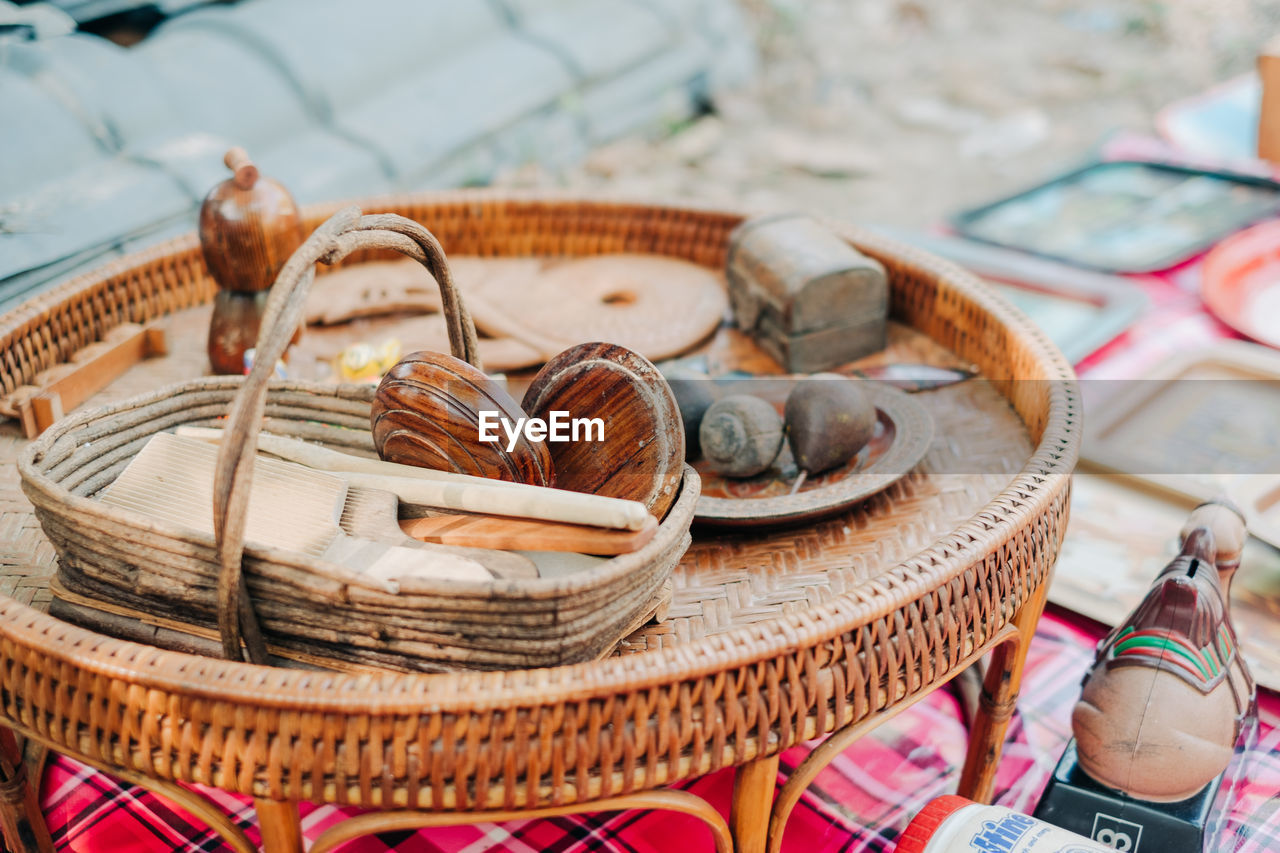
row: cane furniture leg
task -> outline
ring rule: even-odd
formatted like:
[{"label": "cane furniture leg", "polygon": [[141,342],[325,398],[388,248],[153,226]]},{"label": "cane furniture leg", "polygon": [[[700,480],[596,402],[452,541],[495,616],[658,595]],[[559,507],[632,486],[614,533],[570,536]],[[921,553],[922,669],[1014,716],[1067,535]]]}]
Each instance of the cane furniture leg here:
[{"label": "cane furniture leg", "polygon": [[227,846],[236,853],[258,853],[258,848],[248,838],[242,829],[223,811],[200,794],[172,781],[156,778],[143,772],[127,769],[91,758],[82,752],[73,754],[75,760],[116,778],[166,797],[204,823],[226,842]]},{"label": "cane furniture leg", "polygon": [[297,803],[262,799],[254,799],[255,809],[258,817],[264,853],[303,853],[303,841]]},{"label": "cane furniture leg", "polygon": [[54,847],[40,806],[38,788],[38,774],[35,780],[30,779],[22,751],[12,730],[6,727],[0,727],[0,823],[6,847],[11,851],[25,851],[29,853],[53,853]]},{"label": "cane furniture leg", "polygon": [[716,853],[733,853],[733,840],[728,826],[721,815],[708,802],[693,794],[679,789],[662,789],[576,804],[527,810],[484,812],[432,812],[410,811],[374,812],[354,816],[324,831],[309,849],[309,853],[326,853],[357,837],[373,833],[485,822],[497,822],[559,816],[573,813],[616,811],[635,809],[656,809],[680,812],[702,821],[711,832]]},{"label": "cane furniture leg", "polygon": [[1009,723],[1015,709],[1025,662],[1038,622],[1044,608],[1049,579],[1045,579],[1023,605],[1012,621],[1017,633],[1009,637],[994,650],[970,733],[969,746],[958,789],[959,795],[981,803],[989,803],[993,797],[996,772]]},{"label": "cane furniture leg", "polygon": [[173,782],[158,779],[139,773],[104,766],[99,768],[112,775],[164,796],[194,815],[216,833],[237,853],[258,853],[257,847],[250,841],[241,828],[237,825],[218,807],[200,795]]},{"label": "cane furniture leg", "polygon": [[962,718],[967,730],[971,730],[977,715],[986,672],[985,660],[980,659],[961,672],[948,683],[947,687],[958,702]]},{"label": "cane furniture leg", "polygon": [[[896,705],[886,713],[880,713],[837,729],[811,752],[788,776],[774,803],[769,817],[767,853],[779,853],[786,825],[792,811],[804,792],[820,772],[853,743],[933,692],[924,691]],[[1010,624],[998,634],[992,644],[998,646],[1019,636],[1018,629]],[[987,647],[969,656],[957,670],[962,674],[977,664]]]},{"label": "cane furniture leg", "polygon": [[776,753],[770,756],[753,760],[737,768],[735,778],[730,820],[737,853],[765,853],[769,826],[769,818],[776,788],[780,754]]},{"label": "cane furniture leg", "polygon": [[[236,853],[258,853],[258,848],[248,838],[242,829],[223,811],[201,795],[172,781],[157,778],[144,773],[101,761],[80,751],[73,754],[74,759],[97,770],[165,797],[184,809],[203,822],[226,842],[227,846]],[[9,846],[15,850],[38,850],[42,853],[54,850],[51,839],[47,847]],[[5,734],[12,740],[14,736],[12,730],[0,726],[0,752],[4,751]],[[32,731],[19,729],[26,736],[53,748],[49,743]],[[47,838],[48,832],[36,798],[35,814],[40,815],[39,826]]]}]

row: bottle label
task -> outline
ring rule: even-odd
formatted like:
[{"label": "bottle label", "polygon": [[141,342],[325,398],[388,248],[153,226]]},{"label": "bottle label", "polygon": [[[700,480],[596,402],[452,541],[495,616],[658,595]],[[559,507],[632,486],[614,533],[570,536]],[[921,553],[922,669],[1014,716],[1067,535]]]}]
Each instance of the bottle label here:
[{"label": "bottle label", "polygon": [[966,850],[975,853],[1114,853],[1115,848],[1103,845],[1030,816],[995,807],[986,807],[976,827],[959,836],[968,840]]},{"label": "bottle label", "polygon": [[1003,816],[1000,820],[988,820],[983,822],[979,830],[970,840],[971,848],[982,853],[1011,853],[1018,849],[1017,844],[1036,824],[1035,819],[1021,814],[1014,813]]}]

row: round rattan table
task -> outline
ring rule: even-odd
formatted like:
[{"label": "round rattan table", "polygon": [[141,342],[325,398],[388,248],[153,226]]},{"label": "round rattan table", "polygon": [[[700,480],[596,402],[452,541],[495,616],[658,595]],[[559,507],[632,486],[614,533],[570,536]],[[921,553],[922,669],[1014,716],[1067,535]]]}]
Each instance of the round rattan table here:
[{"label": "round rattan table", "polygon": [[[324,832],[310,850],[322,853],[360,834],[448,823],[634,808],[672,809],[701,818],[719,850],[777,851],[790,810],[814,776],[849,743],[993,652],[960,781],[961,794],[988,801],[1026,655],[1064,531],[1080,432],[1079,406],[1068,363],[1037,329],[973,277],[944,261],[847,226],[836,226],[850,242],[882,262],[891,276],[893,331],[884,360],[971,364],[986,378],[920,394],[935,421],[936,436],[922,464],[889,489],[841,515],[802,527],[728,533],[700,532],[676,572],[668,618],[640,628],[604,660],[553,669],[429,674],[320,672],[253,666],[108,638],[46,615],[56,557],[19,488],[15,460],[26,442],[14,422],[0,424],[0,722],[0,770],[9,774],[3,798],[39,818],[32,790],[23,788],[11,732],[167,796],[211,824],[236,851],[254,848],[228,817],[180,782],[215,786],[256,798],[265,850],[302,850],[297,801],[329,802],[373,809]],[[201,329],[214,291],[193,235],[118,261],[69,282],[0,318],[0,393],[7,394],[124,322],[172,321],[171,354],[135,367],[89,405],[198,376],[206,370]],[[721,269],[729,233],[742,217],[734,212],[470,191],[362,201],[365,212],[396,212],[427,225],[451,256],[571,256],[623,252],[657,253]],[[672,782],[732,765],[738,767],[730,820]],[[829,735],[776,791],[778,753],[795,743]],[[706,348],[710,357],[737,344],[724,329]],[[8,809],[4,829],[41,834]],[[312,228],[337,208],[320,205],[306,212]]]}]

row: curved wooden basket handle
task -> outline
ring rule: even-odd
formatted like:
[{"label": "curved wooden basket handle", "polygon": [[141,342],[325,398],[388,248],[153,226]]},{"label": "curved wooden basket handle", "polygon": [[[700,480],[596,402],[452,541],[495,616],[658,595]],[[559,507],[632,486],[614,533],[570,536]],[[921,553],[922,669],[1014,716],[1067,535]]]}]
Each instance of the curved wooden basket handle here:
[{"label": "curved wooden basket handle", "polygon": [[242,639],[250,662],[264,664],[268,660],[265,645],[247,590],[242,567],[248,500],[269,381],[303,315],[307,294],[314,279],[316,262],[335,264],[357,249],[391,249],[414,258],[425,266],[440,287],[452,355],[480,368],[475,327],[461,299],[439,242],[425,227],[402,216],[391,214],[362,216],[359,207],[351,206],[339,211],[317,229],[286,262],[271,289],[264,312],[254,363],[232,405],[217,458],[214,486],[213,517],[219,569],[217,590],[218,622],[225,658],[242,660]]}]

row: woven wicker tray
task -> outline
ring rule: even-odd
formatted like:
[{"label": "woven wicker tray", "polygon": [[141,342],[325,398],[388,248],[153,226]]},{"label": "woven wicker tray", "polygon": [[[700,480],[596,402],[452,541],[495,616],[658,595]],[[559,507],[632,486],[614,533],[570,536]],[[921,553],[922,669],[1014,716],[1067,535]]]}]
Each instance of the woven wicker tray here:
[{"label": "woven wicker tray", "polygon": [[[916,471],[859,507],[810,527],[756,534],[698,537],[676,570],[669,619],[631,634],[613,658],[567,667],[484,674],[323,676],[192,656],[104,638],[45,616],[53,553],[19,491],[13,464],[0,473],[6,551],[0,601],[0,694],[7,723],[60,751],[182,797],[173,780],[204,782],[259,797],[261,814],[283,819],[282,803],[304,799],[457,813],[462,820],[514,810],[662,806],[699,815],[723,841],[725,823],[674,791],[638,793],[726,765],[745,764],[733,824],[738,837],[775,840],[804,784],[842,743],[941,685],[989,649],[998,650],[960,786],[969,796],[988,798],[1025,651],[1062,538],[1079,435],[1078,403],[1066,361],[1023,317],[953,264],[843,226],[840,232],[889,270],[894,327],[886,359],[973,363],[990,379],[923,394],[939,436]],[[363,201],[364,210],[397,212],[430,227],[451,255],[504,256],[651,252],[721,267],[729,232],[742,218],[731,212],[467,192]],[[198,327],[212,293],[195,238],[187,236],[70,283],[0,320],[0,389],[7,392],[120,323],[172,315],[172,323]],[[96,402],[117,399],[203,372],[203,356],[189,349],[133,369]],[[772,803],[771,757],[794,742],[838,731]],[[710,342],[707,353],[750,370],[755,354],[727,329]],[[0,457],[10,464],[25,443],[11,424],[0,443]],[[334,211],[327,207],[307,211],[312,227]]]}]

